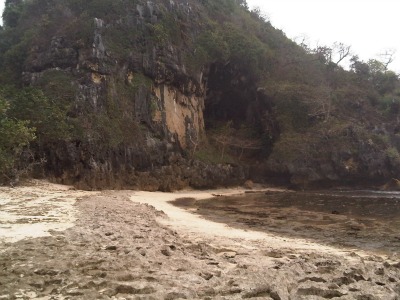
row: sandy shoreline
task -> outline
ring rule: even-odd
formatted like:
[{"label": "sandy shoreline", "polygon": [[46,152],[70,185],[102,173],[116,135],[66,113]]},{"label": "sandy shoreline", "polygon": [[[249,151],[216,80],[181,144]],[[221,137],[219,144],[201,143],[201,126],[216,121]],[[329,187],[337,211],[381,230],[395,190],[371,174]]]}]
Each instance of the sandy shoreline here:
[{"label": "sandy shoreline", "polygon": [[[362,256],[367,256],[368,254],[356,249],[342,249],[319,244],[302,239],[296,239],[269,234],[257,231],[237,229],[230,227],[227,225],[210,221],[181,208],[174,206],[169,202],[181,198],[192,198],[197,200],[208,199],[218,196],[228,196],[245,194],[246,190],[241,188],[235,188],[231,189],[227,189],[203,191],[181,191],[173,193],[151,192],[134,192],[130,199],[135,202],[150,205],[163,212],[169,217],[157,220],[161,223],[177,230],[179,234],[193,238],[216,238],[240,241],[240,245],[250,246],[252,242],[256,242],[252,247],[257,247],[257,243],[263,243],[280,250],[303,251],[314,251],[320,253],[324,253],[338,255],[342,255],[352,260],[352,256],[347,256],[347,254],[356,253]],[[266,189],[261,191],[281,191],[276,189]]]},{"label": "sandy shoreline", "polygon": [[1,227],[0,236],[0,299],[238,299],[275,299],[287,300],[320,299],[400,299],[400,261],[395,261],[367,253],[352,252],[299,239],[290,239],[264,233],[231,228],[219,223],[211,222],[173,205],[168,202],[177,198],[207,199],[214,194],[237,194],[244,191],[240,189],[204,191],[185,191],[174,193],[152,193],[133,191],[84,192],[36,180],[32,185],[14,189],[0,188]]}]

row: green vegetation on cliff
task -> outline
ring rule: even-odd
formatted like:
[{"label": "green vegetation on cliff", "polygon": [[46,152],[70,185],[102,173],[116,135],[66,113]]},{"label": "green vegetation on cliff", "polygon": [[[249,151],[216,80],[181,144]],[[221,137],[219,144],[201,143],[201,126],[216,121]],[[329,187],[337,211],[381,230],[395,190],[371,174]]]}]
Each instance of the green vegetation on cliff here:
[{"label": "green vegetation on cliff", "polygon": [[30,127],[28,122],[23,121],[10,117],[9,112],[9,102],[0,96],[0,175],[0,180],[13,180],[16,175],[17,165],[25,146],[35,139],[34,128]]},{"label": "green vegetation on cliff", "polygon": [[[118,172],[134,176],[138,170],[156,172],[155,167],[173,164],[177,153],[189,159],[193,157],[211,163],[227,162],[251,166],[255,179],[282,178],[298,186],[330,182],[345,183],[367,183],[399,176],[400,124],[400,85],[398,75],[390,71],[386,63],[375,60],[365,62],[353,55],[350,70],[343,69],[339,62],[345,57],[350,58],[349,48],[341,43],[312,50],[305,45],[297,45],[263,18],[259,11],[250,11],[244,0],[156,0],[152,1],[132,0],[30,0],[7,0],[3,18],[4,25],[0,30],[0,92],[2,112],[0,146],[2,153],[1,172],[10,174],[13,168],[20,168],[19,159],[24,148],[30,146],[34,160],[45,158],[44,171],[56,177],[69,178],[73,181],[82,180],[83,172],[102,172],[102,184],[110,183]],[[178,126],[171,118],[165,102],[168,96],[162,86],[173,92],[175,105],[190,110],[191,116],[180,122],[185,128],[185,141],[170,126]],[[203,100],[205,129],[194,129],[194,120],[200,120],[202,115],[192,104]]]}]

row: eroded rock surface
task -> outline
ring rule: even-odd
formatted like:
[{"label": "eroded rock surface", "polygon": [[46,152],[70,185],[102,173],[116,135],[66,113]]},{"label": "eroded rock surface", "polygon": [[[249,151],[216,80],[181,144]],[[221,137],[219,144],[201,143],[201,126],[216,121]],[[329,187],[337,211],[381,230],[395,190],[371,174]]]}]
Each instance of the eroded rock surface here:
[{"label": "eroded rock surface", "polygon": [[190,237],[158,223],[157,218],[168,218],[165,214],[147,205],[134,203],[128,199],[132,192],[104,192],[82,199],[76,202],[77,218],[75,226],[62,232],[52,231],[52,236],[23,240],[12,244],[1,243],[0,248],[0,299],[272,299],[276,299],[398,299],[400,294],[400,274],[399,261],[386,259],[378,256],[338,253],[319,253],[311,251],[295,251],[289,248],[281,249],[262,240],[233,239],[229,241],[213,236],[211,232],[206,236],[199,235]]}]

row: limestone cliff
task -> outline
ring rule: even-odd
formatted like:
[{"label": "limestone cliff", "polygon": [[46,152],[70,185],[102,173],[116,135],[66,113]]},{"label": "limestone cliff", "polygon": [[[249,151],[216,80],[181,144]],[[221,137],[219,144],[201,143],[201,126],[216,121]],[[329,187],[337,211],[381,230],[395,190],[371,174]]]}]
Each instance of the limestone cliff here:
[{"label": "limestone cliff", "polygon": [[5,26],[0,29],[0,96],[10,103],[10,116],[21,120],[36,130],[37,136],[16,169],[26,161],[33,162],[35,175],[49,177],[64,183],[73,183],[85,188],[122,187],[168,190],[191,186],[200,188],[242,183],[249,178],[260,181],[274,181],[303,188],[323,185],[380,183],[400,176],[399,131],[400,84],[397,74],[378,67],[380,62],[366,63],[355,57],[350,71],[345,70],[314,50],[296,44],[275,28],[256,11],[249,11],[244,0],[85,0],[31,0],[9,0],[3,16]]},{"label": "limestone cliff", "polygon": [[[205,134],[203,114],[207,83],[203,75],[205,65],[191,72],[187,71],[186,61],[195,50],[187,47],[193,43],[194,38],[189,36],[200,30],[199,16],[203,9],[196,1],[117,1],[61,2],[55,1],[34,1],[30,3],[16,3],[32,13],[28,20],[20,20],[19,26],[27,30],[28,26],[45,26],[35,33],[35,39],[30,39],[22,67],[22,85],[41,88],[49,95],[66,99],[70,108],[67,115],[74,123],[75,132],[68,139],[49,142],[40,146],[37,155],[44,157],[46,161],[44,174],[64,183],[72,183],[88,188],[117,187],[133,187],[154,190],[160,189],[167,190],[189,186],[204,187],[241,182],[246,178],[243,169],[237,166],[211,165],[191,160],[191,154]],[[171,29],[181,37],[172,37]],[[187,28],[174,28],[184,24]]]}]

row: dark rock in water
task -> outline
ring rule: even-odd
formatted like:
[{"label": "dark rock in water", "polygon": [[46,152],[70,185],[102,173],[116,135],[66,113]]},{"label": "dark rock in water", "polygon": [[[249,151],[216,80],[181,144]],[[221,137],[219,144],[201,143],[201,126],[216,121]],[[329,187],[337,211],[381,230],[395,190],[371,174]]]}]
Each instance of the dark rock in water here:
[{"label": "dark rock in water", "polygon": [[385,184],[382,188],[382,190],[387,191],[400,191],[400,180],[393,178],[390,181]]}]

